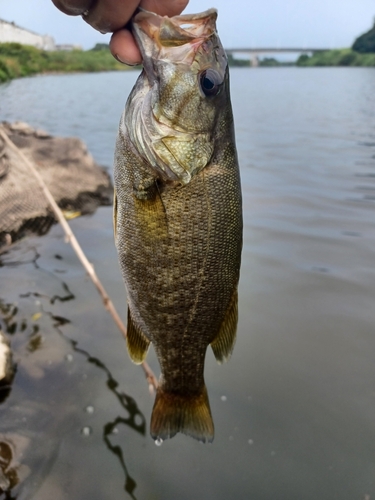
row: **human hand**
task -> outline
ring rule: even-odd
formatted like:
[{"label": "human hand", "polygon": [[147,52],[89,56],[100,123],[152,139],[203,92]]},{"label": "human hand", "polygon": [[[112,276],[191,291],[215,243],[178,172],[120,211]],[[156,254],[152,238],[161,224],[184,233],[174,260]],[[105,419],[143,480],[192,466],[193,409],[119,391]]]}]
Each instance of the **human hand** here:
[{"label": "human hand", "polygon": [[189,0],[52,0],[55,5],[63,12],[69,15],[81,15],[86,22],[99,31],[103,33],[113,32],[110,44],[110,49],[115,58],[126,64],[134,65],[140,63],[142,59],[140,52],[130,31],[124,27],[129,22],[135,11],[139,6],[149,11],[154,12],[160,15],[172,16],[180,14],[187,5]]}]

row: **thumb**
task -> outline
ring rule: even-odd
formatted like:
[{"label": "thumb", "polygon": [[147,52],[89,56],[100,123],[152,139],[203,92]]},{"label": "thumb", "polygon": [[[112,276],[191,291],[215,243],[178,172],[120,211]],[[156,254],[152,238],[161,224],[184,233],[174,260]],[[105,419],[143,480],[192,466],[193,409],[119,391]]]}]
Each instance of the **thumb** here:
[{"label": "thumb", "polygon": [[162,16],[172,16],[179,15],[185,8],[189,2],[189,0],[141,0],[140,6],[146,10],[153,12]]}]

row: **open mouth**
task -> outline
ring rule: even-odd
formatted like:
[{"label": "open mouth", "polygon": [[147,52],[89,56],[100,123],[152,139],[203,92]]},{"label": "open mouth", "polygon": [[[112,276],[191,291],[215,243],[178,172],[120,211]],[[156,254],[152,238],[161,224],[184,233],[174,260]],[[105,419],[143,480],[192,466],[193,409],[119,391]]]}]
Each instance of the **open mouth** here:
[{"label": "open mouth", "polygon": [[145,11],[138,12],[133,21],[134,33],[144,57],[156,57],[160,59],[168,58],[169,61],[191,63],[194,58],[195,54],[204,41],[216,33],[216,25],[217,11],[213,8],[202,13],[198,14],[176,16],[171,18],[163,17],[153,13]]}]

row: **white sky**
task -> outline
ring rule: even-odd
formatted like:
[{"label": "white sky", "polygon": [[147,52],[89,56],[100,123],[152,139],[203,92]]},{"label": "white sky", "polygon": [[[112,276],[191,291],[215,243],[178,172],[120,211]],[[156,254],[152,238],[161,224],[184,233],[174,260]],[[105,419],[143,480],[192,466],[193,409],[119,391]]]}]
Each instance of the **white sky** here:
[{"label": "white sky", "polygon": [[[228,48],[241,47],[302,47],[330,48],[349,47],[357,36],[371,28],[375,15],[375,0],[369,0],[215,0],[191,0],[186,12],[199,12],[215,6],[219,11],[218,29],[224,46]],[[79,18],[66,16],[56,9],[50,0],[0,0],[0,18],[8,21],[12,21],[21,26],[41,34],[51,34],[57,43],[67,43],[78,44],[87,49],[93,47],[98,42],[107,42],[110,38],[95,31]]]}]

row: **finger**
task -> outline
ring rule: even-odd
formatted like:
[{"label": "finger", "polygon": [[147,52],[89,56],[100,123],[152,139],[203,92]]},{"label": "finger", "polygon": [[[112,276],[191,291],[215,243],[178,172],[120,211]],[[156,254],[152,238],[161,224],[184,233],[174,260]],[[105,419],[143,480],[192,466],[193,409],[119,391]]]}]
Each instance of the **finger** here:
[{"label": "finger", "polygon": [[171,17],[172,16],[179,15],[185,8],[189,2],[189,0],[142,0],[140,4],[142,8],[151,12],[154,12],[162,16],[167,16]]},{"label": "finger", "polygon": [[111,52],[115,58],[121,62],[129,65],[133,65],[140,64],[142,60],[141,54],[131,33],[127,29],[123,29],[118,31],[113,34],[110,43],[110,48]]},{"label": "finger", "polygon": [[93,4],[95,0],[51,0],[57,8],[66,14],[71,15],[80,15],[84,12],[88,10]]},{"label": "finger", "polygon": [[[122,29],[113,34],[110,43],[110,50],[114,57],[121,62],[130,65],[140,64],[142,60],[141,54],[137,45],[130,31],[126,29]],[[143,0],[140,5],[147,10],[156,12],[160,15],[166,15],[171,16],[180,14],[188,3],[188,0]]]},{"label": "finger", "polygon": [[104,33],[116,31],[124,27],[129,21],[139,4],[139,0],[128,0],[124,1],[114,0],[100,0],[94,4],[84,16],[84,20],[96,29]]}]

